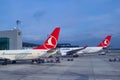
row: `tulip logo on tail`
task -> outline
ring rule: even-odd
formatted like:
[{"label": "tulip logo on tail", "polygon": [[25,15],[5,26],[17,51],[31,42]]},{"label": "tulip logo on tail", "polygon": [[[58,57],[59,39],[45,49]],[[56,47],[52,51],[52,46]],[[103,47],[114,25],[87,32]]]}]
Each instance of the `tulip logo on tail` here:
[{"label": "tulip logo on tail", "polygon": [[97,46],[100,47],[109,47],[107,46],[111,43],[110,42],[112,36],[108,36]]},{"label": "tulip logo on tail", "polygon": [[53,48],[54,47],[55,49],[57,41],[55,37],[51,35],[48,39],[46,43],[44,45],[45,48],[48,49]]},{"label": "tulip logo on tail", "polygon": [[104,42],[104,46],[105,45],[109,44],[109,40],[107,38]]},{"label": "tulip logo on tail", "polygon": [[44,50],[52,49],[56,47],[59,35],[60,29],[60,27],[56,27],[49,37],[47,38],[43,44],[44,45],[41,45],[33,49],[46,49]]}]

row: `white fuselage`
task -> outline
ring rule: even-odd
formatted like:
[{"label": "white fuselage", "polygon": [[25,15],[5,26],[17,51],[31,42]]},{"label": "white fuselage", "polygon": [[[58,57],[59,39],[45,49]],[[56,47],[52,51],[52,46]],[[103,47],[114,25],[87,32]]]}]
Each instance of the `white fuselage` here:
[{"label": "white fuselage", "polygon": [[102,47],[88,47],[84,49],[79,51],[78,52],[77,54],[90,53],[95,53],[100,51],[104,48]]},{"label": "white fuselage", "polygon": [[80,54],[89,53],[95,53],[100,51],[104,48],[102,47],[85,47],[87,48],[83,49],[82,48],[84,47],[76,47],[74,48],[61,48],[59,49],[62,56],[68,55],[67,54],[67,52],[70,51],[78,49],[82,49],[76,52],[75,54],[79,54],[78,55]]},{"label": "white fuselage", "polygon": [[15,60],[23,60],[36,59],[41,57],[47,54],[47,50],[36,50],[32,49],[28,49],[26,50],[1,50],[0,53],[0,59],[4,59]]}]

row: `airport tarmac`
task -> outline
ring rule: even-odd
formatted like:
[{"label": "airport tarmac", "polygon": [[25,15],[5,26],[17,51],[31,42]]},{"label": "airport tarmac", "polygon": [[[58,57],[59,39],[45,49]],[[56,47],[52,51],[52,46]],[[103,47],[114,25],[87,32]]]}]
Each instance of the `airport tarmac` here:
[{"label": "airport tarmac", "polygon": [[81,56],[78,58],[74,58],[74,60],[72,61],[67,61],[67,58],[63,58],[63,60],[61,60],[61,63],[50,63],[34,64],[30,64],[30,62],[19,62],[16,64],[0,65],[0,80],[120,80],[120,63],[119,61],[113,62],[109,62],[110,57],[111,58],[120,57],[120,53],[109,53],[111,54],[103,55],[93,54],[89,55],[85,55]]}]

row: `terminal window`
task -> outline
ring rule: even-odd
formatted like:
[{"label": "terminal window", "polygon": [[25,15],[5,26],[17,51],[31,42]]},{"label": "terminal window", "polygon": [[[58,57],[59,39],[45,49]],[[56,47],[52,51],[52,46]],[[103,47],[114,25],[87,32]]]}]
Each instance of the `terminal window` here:
[{"label": "terminal window", "polygon": [[9,50],[9,38],[0,38],[0,50]]},{"label": "terminal window", "polygon": [[21,34],[21,32],[18,32],[19,37]]}]

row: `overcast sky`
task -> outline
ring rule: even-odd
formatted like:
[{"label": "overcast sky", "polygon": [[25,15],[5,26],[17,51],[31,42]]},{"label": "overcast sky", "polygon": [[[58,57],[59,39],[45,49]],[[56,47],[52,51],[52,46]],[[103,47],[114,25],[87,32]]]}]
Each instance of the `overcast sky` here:
[{"label": "overcast sky", "polygon": [[21,21],[21,25],[20,23],[19,27],[23,34],[23,41],[28,42],[39,43],[41,44],[46,38],[48,34],[50,34],[55,27],[59,26],[61,27],[61,31],[59,41],[59,43],[63,42],[64,43],[69,42],[73,44],[77,44],[80,46],[86,45],[87,44],[89,46],[95,46],[99,44],[101,40],[105,38],[107,34],[108,35],[112,35],[113,37],[111,42],[111,46],[118,47],[120,46],[120,0],[0,0],[0,30],[3,30],[14,29],[12,28],[16,27],[16,20],[20,20]]}]

